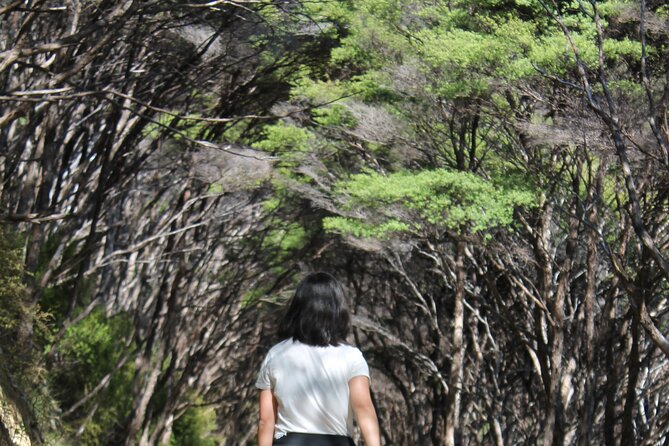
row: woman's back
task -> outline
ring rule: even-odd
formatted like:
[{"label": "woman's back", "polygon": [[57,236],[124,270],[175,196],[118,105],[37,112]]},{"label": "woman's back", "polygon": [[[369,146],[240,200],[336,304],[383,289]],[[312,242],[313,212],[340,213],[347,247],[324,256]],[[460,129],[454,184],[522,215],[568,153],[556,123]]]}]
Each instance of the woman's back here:
[{"label": "woman's back", "polygon": [[268,354],[261,368],[256,385],[259,389],[271,389],[278,402],[276,426],[277,439],[290,432],[315,433],[352,436],[352,413],[349,401],[349,381],[356,376],[369,376],[368,367],[359,349],[344,344],[325,346],[311,346],[292,339],[288,339],[274,346]]},{"label": "woman's back", "polygon": [[260,388],[258,438],[258,446],[352,446],[352,418],[354,413],[367,446],[380,446],[379,426],[369,389],[369,369],[359,349],[345,344],[350,328],[350,317],[343,289],[337,280],[327,272],[311,273],[299,283],[279,327],[279,337],[284,340],[271,349],[262,364],[256,384]]}]

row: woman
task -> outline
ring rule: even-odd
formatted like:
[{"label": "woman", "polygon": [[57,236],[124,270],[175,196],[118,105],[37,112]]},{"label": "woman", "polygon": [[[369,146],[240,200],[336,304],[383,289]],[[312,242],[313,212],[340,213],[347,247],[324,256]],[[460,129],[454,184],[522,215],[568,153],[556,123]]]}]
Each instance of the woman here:
[{"label": "woman", "polygon": [[334,277],[326,273],[321,272],[308,275],[299,283],[279,330],[282,341],[270,349],[261,367],[256,384],[260,391],[258,446],[354,446],[352,438],[352,416],[355,415],[366,446],[380,446],[379,427],[369,388],[369,370],[360,350],[344,343],[350,328],[350,319],[342,287]]}]

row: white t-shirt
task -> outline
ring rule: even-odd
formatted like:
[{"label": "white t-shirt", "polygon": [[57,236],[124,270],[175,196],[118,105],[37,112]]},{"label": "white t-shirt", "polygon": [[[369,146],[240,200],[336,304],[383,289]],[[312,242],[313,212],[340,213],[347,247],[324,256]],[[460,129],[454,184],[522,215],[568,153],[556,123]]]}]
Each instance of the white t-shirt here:
[{"label": "white t-shirt", "polygon": [[350,379],[356,376],[369,376],[369,368],[361,352],[358,348],[343,344],[325,347],[311,346],[288,338],[271,348],[263,362],[255,386],[260,389],[271,389],[278,402],[277,419],[275,425],[275,438],[280,438],[290,432],[344,435],[351,436],[353,431],[353,416],[350,404],[348,383]]}]

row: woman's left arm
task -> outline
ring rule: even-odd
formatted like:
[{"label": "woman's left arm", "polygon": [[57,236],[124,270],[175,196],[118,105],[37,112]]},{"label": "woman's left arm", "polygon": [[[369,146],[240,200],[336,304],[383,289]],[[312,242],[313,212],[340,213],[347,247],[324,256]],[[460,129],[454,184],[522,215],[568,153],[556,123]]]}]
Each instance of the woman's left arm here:
[{"label": "woman's left arm", "polygon": [[272,446],[273,441],[277,410],[277,401],[270,389],[260,390],[259,413],[258,438],[258,446]]},{"label": "woman's left arm", "polygon": [[376,413],[371,397],[368,376],[354,376],[349,382],[350,401],[356,417],[366,446],[381,446],[380,430]]}]

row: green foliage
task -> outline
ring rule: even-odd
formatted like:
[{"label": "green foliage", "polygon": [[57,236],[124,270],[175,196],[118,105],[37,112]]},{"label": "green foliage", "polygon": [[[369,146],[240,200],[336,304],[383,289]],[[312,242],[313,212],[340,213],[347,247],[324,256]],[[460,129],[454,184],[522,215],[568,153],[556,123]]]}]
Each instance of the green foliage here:
[{"label": "green foliage", "polygon": [[[80,399],[101,381],[103,377],[113,370],[125,350],[125,339],[131,332],[131,321],[122,314],[108,319],[102,310],[98,309],[76,324],[68,328],[65,335],[57,347],[60,363],[52,376],[52,388],[61,401],[62,407],[69,407]],[[95,402],[98,406],[92,417],[80,420],[75,417],[72,421],[74,426],[84,431],[78,439],[79,444],[88,445],[106,444],[108,438],[112,437],[130,411],[132,403],[132,386],[134,370],[132,363],[127,363],[120,369],[115,371],[106,390],[96,397]],[[84,408],[89,408],[87,403]]]},{"label": "green foliage", "polygon": [[[23,243],[21,235],[8,226],[0,225],[0,387],[11,388],[11,392],[23,407],[27,431],[36,435],[56,440],[59,436],[58,431],[59,422],[56,415],[56,404],[47,385],[47,370],[44,366],[40,351],[48,332],[48,324],[52,319],[50,314],[43,312],[39,305],[32,306],[27,302],[28,292],[25,282],[26,274],[23,261]],[[19,339],[18,332],[22,323],[30,323],[32,327],[31,339],[27,340]]]},{"label": "green foliage", "polygon": [[401,101],[401,95],[392,88],[392,81],[386,72],[371,71],[366,73],[355,76],[350,80],[351,89],[355,92],[356,96],[362,100],[369,103],[392,103]]},{"label": "green foliage", "polygon": [[325,108],[317,108],[313,110],[314,120],[317,123],[324,126],[352,128],[356,125],[357,121],[346,107],[340,104],[334,104]]},{"label": "green foliage", "polygon": [[221,184],[217,183],[210,183],[206,191],[210,194],[221,194],[223,191],[223,187]]},{"label": "green foliage", "polygon": [[12,343],[11,334],[17,327],[27,309],[24,307],[23,300],[27,291],[23,282],[23,256],[20,238],[10,229],[4,226],[0,226],[0,346],[4,350],[6,345]]},{"label": "green foliage", "polygon": [[176,140],[183,140],[184,138],[197,139],[204,129],[207,124],[200,120],[195,116],[187,118],[182,118],[176,117],[180,113],[176,112],[174,114],[162,113],[157,116],[154,121],[147,125],[144,130],[144,135],[149,138],[153,139],[157,139],[166,133]]},{"label": "green foliage", "polygon": [[[389,61],[401,58],[401,50],[404,44],[403,38],[396,30],[386,26],[391,23],[386,21],[389,14],[385,14],[381,18],[370,14],[351,14],[349,25],[354,31],[341,40],[341,45],[331,51],[331,63],[338,66],[345,65],[357,70],[367,70],[379,68]],[[370,3],[375,3],[371,2],[360,2],[360,7],[370,6],[372,12],[376,12]],[[379,4],[384,2],[375,2]]]},{"label": "green foliage", "polygon": [[282,198],[278,196],[280,194],[276,193],[270,198],[269,198],[262,203],[263,210],[267,213],[273,212],[279,209],[282,205]]},{"label": "green foliage", "polygon": [[[393,0],[362,0],[351,3],[313,6],[315,16],[337,18],[333,20],[347,30],[330,56],[330,69],[337,77],[304,77],[295,81],[291,96],[294,100],[315,105],[330,103],[312,111],[314,127],[298,128],[282,123],[266,128],[264,139],[255,146],[282,155],[282,159],[299,162],[298,154],[318,140],[320,144],[336,146],[333,136],[339,130],[357,125],[341,98],[354,95],[356,100],[384,108],[405,125],[398,128],[405,140],[423,138],[447,152],[454,149],[452,134],[459,118],[455,110],[455,126],[444,119],[431,120],[427,129],[421,109],[428,116],[441,106],[470,113],[472,108],[483,117],[491,110],[507,119],[515,119],[508,98],[530,82],[544,83],[542,71],[568,78],[573,75],[576,61],[568,38],[541,0],[472,0],[443,3],[427,1]],[[438,162],[421,171],[405,171],[383,175],[367,172],[339,183],[336,194],[365,218],[329,217],[322,224],[327,231],[376,238],[424,231],[433,226],[460,232],[477,233],[512,225],[514,208],[535,206],[536,193],[526,179],[500,161],[504,154],[486,154],[479,175],[442,169]],[[597,29],[592,5],[561,1],[559,13],[583,61],[590,69],[598,65]],[[610,25],[626,6],[623,0],[596,2],[604,32],[604,63],[615,64],[621,58],[637,62],[640,57],[640,43],[621,32],[607,33]],[[488,151],[513,150],[514,140],[504,133],[494,130],[483,136],[476,134],[477,155]],[[635,96],[640,93],[638,80],[611,77],[611,87],[615,94]],[[547,123],[545,116],[533,114],[527,118],[538,125]],[[287,176],[295,165],[283,163]]]},{"label": "green foliage", "polygon": [[210,407],[190,407],[174,422],[173,429],[173,433],[170,439],[169,446],[216,446],[219,442],[220,438],[214,434],[217,428],[215,410]]},{"label": "green foliage", "polygon": [[407,233],[414,232],[420,228],[417,224],[412,225],[399,220],[391,218],[385,221],[378,223],[369,223],[356,219],[341,217],[327,217],[323,219],[323,226],[326,231],[334,233],[345,234],[349,234],[358,238],[369,238],[386,239],[401,233]]},{"label": "green foliage", "polygon": [[270,288],[266,286],[259,286],[256,288],[251,289],[244,293],[241,299],[241,307],[245,308],[257,302],[261,298],[266,295]]},{"label": "green foliage", "polygon": [[94,381],[101,378],[112,367],[119,356],[118,344],[119,340],[118,335],[128,334],[130,327],[129,321],[121,317],[107,319],[101,310],[96,310],[88,317],[84,319],[79,323],[68,328],[64,337],[59,346],[60,353],[74,361],[77,367],[81,367],[94,372],[90,379]]},{"label": "green foliage", "polygon": [[323,27],[327,27],[327,24],[339,25],[346,22],[350,13],[347,2],[303,2],[304,11],[308,18],[308,20],[318,23]]},{"label": "green foliage", "polygon": [[307,235],[305,229],[297,223],[284,222],[284,224],[279,224],[273,229],[270,232],[264,240],[263,247],[267,249],[277,249],[280,253],[299,249],[303,247],[307,240]]},{"label": "green foliage", "polygon": [[422,42],[417,48],[422,59],[430,70],[439,69],[439,80],[435,81],[437,91],[445,97],[458,97],[485,94],[491,85],[497,85],[500,78],[509,81],[536,74],[530,62],[522,53],[532,44],[532,26],[513,19],[508,22],[497,26],[495,33],[487,34],[458,29],[445,31],[439,30],[425,30],[418,34]]},{"label": "green foliage", "polygon": [[[349,18],[350,32],[332,53],[332,63],[338,65],[357,66],[363,77],[386,71],[389,66],[411,63],[424,73],[431,82],[426,86],[429,92],[448,98],[457,98],[486,95],[495,90],[540,75],[535,66],[557,75],[564,75],[575,66],[575,58],[563,31],[537,0],[486,0],[450,2],[446,4],[427,2],[412,2],[397,0],[364,0],[355,3]],[[584,62],[592,68],[598,64],[598,55],[595,23],[589,15],[593,13],[586,1],[586,15],[576,2],[565,7],[561,15]],[[604,37],[604,50],[606,62],[622,57],[638,60],[640,56],[640,43],[626,38]],[[622,3],[618,1],[597,2],[605,33],[608,25],[606,20],[620,13]]]},{"label": "green foliage", "polygon": [[260,141],[253,144],[255,148],[269,152],[273,154],[278,154],[288,152],[305,152],[311,150],[311,145],[313,138],[308,130],[281,122],[267,126],[264,131],[264,138]]},{"label": "green foliage", "polygon": [[342,83],[334,81],[329,81],[315,80],[305,77],[295,82],[291,92],[291,97],[295,100],[306,100],[314,104],[324,104],[336,101],[349,95],[349,91],[346,85]]},{"label": "green foliage", "polygon": [[[572,49],[565,38],[560,32],[549,36],[543,37],[538,44],[531,49],[530,58],[535,64],[543,69],[555,74],[562,75],[575,66],[575,57]],[[603,43],[605,61],[614,61],[619,57],[628,57],[638,61],[641,55],[641,46],[639,42],[634,42],[627,39],[618,40],[612,39],[605,39]],[[591,29],[587,34],[572,32],[571,37],[582,61],[589,67],[594,69],[598,64],[599,55],[594,33]]]},{"label": "green foliage", "polygon": [[347,197],[351,208],[373,209],[386,216],[385,220],[373,227],[350,219],[329,219],[326,226],[330,230],[364,236],[378,236],[387,232],[408,231],[418,229],[423,221],[433,226],[447,228],[454,231],[475,233],[485,231],[495,227],[512,225],[513,221],[513,212],[516,207],[533,207],[535,202],[535,193],[524,184],[508,184],[504,187],[500,187],[473,174],[442,169],[415,172],[405,171],[386,175],[370,172],[356,175],[339,185],[340,194]]}]

